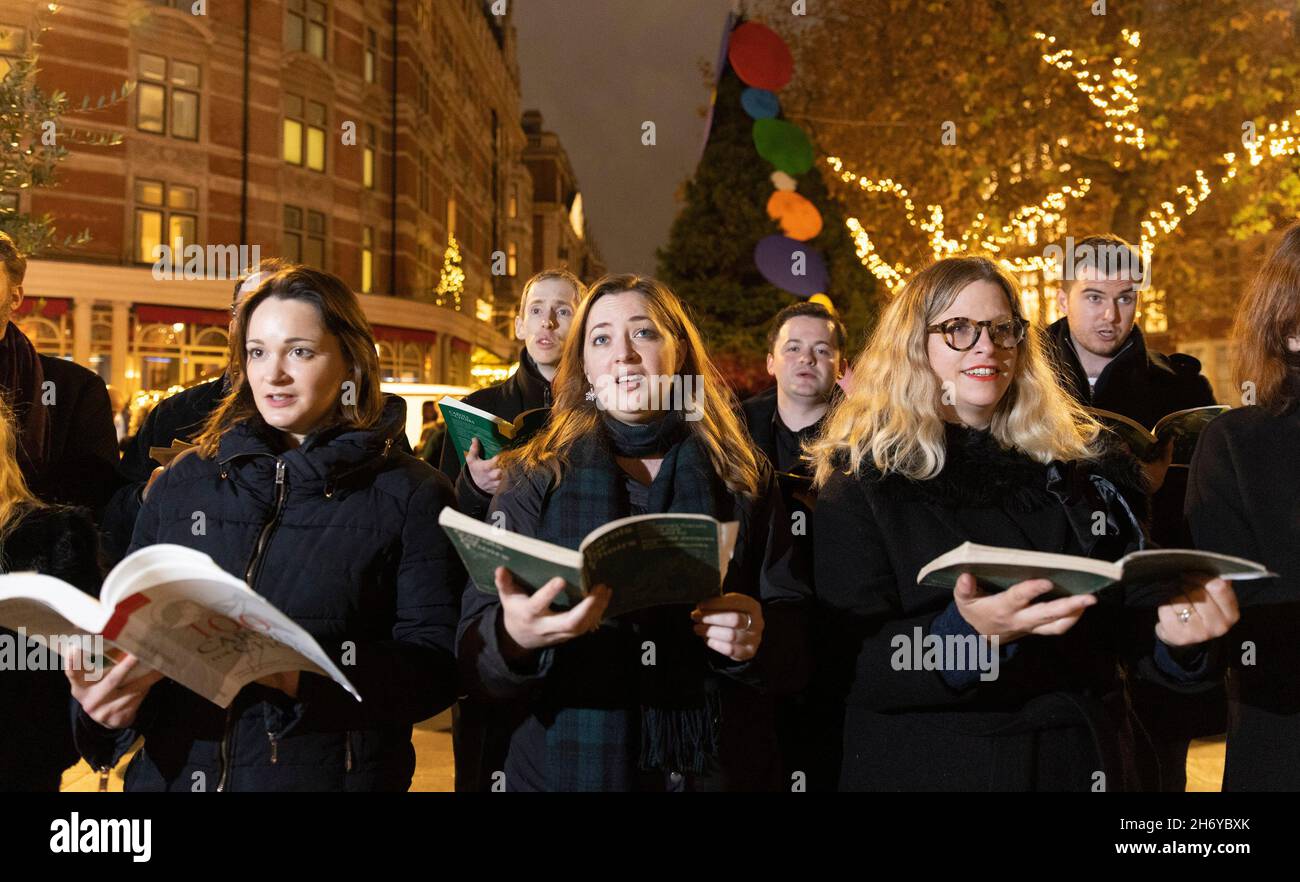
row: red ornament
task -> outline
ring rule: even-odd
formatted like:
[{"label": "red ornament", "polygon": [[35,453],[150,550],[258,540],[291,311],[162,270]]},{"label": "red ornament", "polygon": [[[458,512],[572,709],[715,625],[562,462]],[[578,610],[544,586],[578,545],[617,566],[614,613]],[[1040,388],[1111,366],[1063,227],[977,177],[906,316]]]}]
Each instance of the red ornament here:
[{"label": "red ornament", "polygon": [[775,92],[787,85],[793,74],[793,58],[788,47],[782,38],[770,28],[755,22],[746,22],[732,32],[728,54],[730,64],[742,81],[750,86]]}]

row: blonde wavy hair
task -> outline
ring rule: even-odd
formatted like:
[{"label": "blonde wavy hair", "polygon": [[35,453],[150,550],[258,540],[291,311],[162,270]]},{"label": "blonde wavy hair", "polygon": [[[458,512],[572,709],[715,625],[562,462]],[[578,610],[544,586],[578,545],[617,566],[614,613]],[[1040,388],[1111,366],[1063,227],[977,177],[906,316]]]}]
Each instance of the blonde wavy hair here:
[{"label": "blonde wavy hair", "polygon": [[[943,469],[946,453],[940,382],[929,363],[927,330],[969,284],[980,281],[996,284],[1005,292],[1010,313],[1023,320],[1016,282],[984,255],[941,259],[913,277],[886,307],[868,343],[855,362],[850,390],[830,414],[823,434],[804,448],[814,462],[816,487],[823,486],[845,456],[849,465],[844,473],[859,477],[866,461],[883,474],[896,473],[917,481],[932,478]],[[1040,330],[1031,324],[1019,348],[1011,383],[993,415],[989,432],[1003,447],[1018,449],[1039,463],[1096,458],[1100,425],[1060,386]]]},{"label": "blonde wavy hair", "polygon": [[600,415],[596,402],[587,398],[589,386],[585,373],[584,348],[588,318],[593,305],[604,296],[632,291],[644,296],[649,315],[662,335],[673,339],[684,357],[679,376],[698,378],[702,390],[695,402],[700,418],[686,421],[687,428],[704,446],[716,472],[730,490],[752,499],[758,495],[760,468],[755,450],[739,420],[735,396],[707,354],[701,336],[682,303],[668,287],[655,279],[634,275],[607,275],[593,284],[580,301],[552,384],[553,406],[547,426],[522,447],[500,454],[499,467],[509,473],[547,467],[559,483],[573,443],[600,429]]},{"label": "blonde wavy hair", "polygon": [[17,461],[17,429],[12,410],[0,394],[0,543],[2,543],[12,529],[17,526],[19,514],[24,507],[37,507],[41,505],[28,488]]}]

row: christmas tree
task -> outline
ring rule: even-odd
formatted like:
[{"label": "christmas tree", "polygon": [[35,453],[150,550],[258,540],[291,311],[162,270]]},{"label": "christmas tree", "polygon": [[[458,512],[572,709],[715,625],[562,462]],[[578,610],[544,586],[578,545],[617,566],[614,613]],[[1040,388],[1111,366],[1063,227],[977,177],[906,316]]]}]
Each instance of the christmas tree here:
[{"label": "christmas tree", "polygon": [[[693,178],[686,183],[682,207],[671,228],[668,243],[658,251],[659,276],[691,307],[715,361],[741,393],[751,393],[771,384],[765,370],[766,334],[773,315],[801,298],[769,283],[755,265],[754,246],[765,237],[782,233],[777,221],[769,217],[765,208],[773,191],[773,166],[757,153],[753,136],[754,121],[740,105],[745,86],[728,63],[718,83],[708,140]],[[876,282],[859,260],[839,207],[828,193],[818,166],[797,178],[798,193],[811,201],[822,214],[823,230],[807,244],[824,256],[830,279],[826,292],[849,333],[846,356],[851,359],[858,353],[877,311]]]}]

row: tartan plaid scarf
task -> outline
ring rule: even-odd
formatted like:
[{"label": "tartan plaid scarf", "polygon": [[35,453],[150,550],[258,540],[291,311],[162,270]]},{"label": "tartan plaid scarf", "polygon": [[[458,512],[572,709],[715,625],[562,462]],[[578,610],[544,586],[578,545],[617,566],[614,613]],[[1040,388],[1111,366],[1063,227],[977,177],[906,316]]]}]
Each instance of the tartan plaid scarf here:
[{"label": "tartan plaid scarf", "polygon": [[[541,719],[546,727],[546,785],[548,790],[637,790],[643,771],[698,773],[718,754],[719,699],[709,679],[708,649],[694,633],[686,608],[676,606],[639,611],[604,623],[600,629],[557,648],[543,695]],[[679,411],[669,411],[658,425],[640,427],[607,424],[572,447],[563,479],[550,493],[538,538],[575,549],[590,531],[631,513],[625,477],[614,456],[664,454],[660,469],[649,489],[647,513],[677,512],[729,516],[733,502],[729,491],[716,475],[705,448],[689,433]],[[647,640],[655,645],[655,665],[641,664]]]}]

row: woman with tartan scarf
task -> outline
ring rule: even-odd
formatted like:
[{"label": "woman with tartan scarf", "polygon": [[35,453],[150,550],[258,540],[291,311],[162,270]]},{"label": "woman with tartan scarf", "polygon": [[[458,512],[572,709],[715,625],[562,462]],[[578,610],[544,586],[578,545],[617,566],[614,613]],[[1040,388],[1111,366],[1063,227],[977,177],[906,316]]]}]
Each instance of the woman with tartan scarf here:
[{"label": "woman with tartan scarf", "polygon": [[554,380],[554,405],[549,424],[526,445],[501,457],[505,480],[493,501],[488,520],[516,532],[575,549],[588,532],[615,519],[646,513],[697,513],[740,523],[740,534],[721,594],[692,608],[678,605],[603,618],[616,585],[600,586],[570,611],[554,612],[548,608],[564,585],[558,577],[528,596],[504,567],[496,570],[497,595],[465,591],[458,640],[462,679],[472,694],[510,706],[508,747],[492,779],[509,791],[668,791],[772,789],[782,785],[773,721],[773,696],[800,687],[807,673],[803,615],[807,589],[793,578],[789,567],[791,523],[784,513],[770,467],[751,445],[736,416],[733,396],[707,355],[698,331],[675,294],[651,278],[608,275],[593,286],[580,304]]}]

